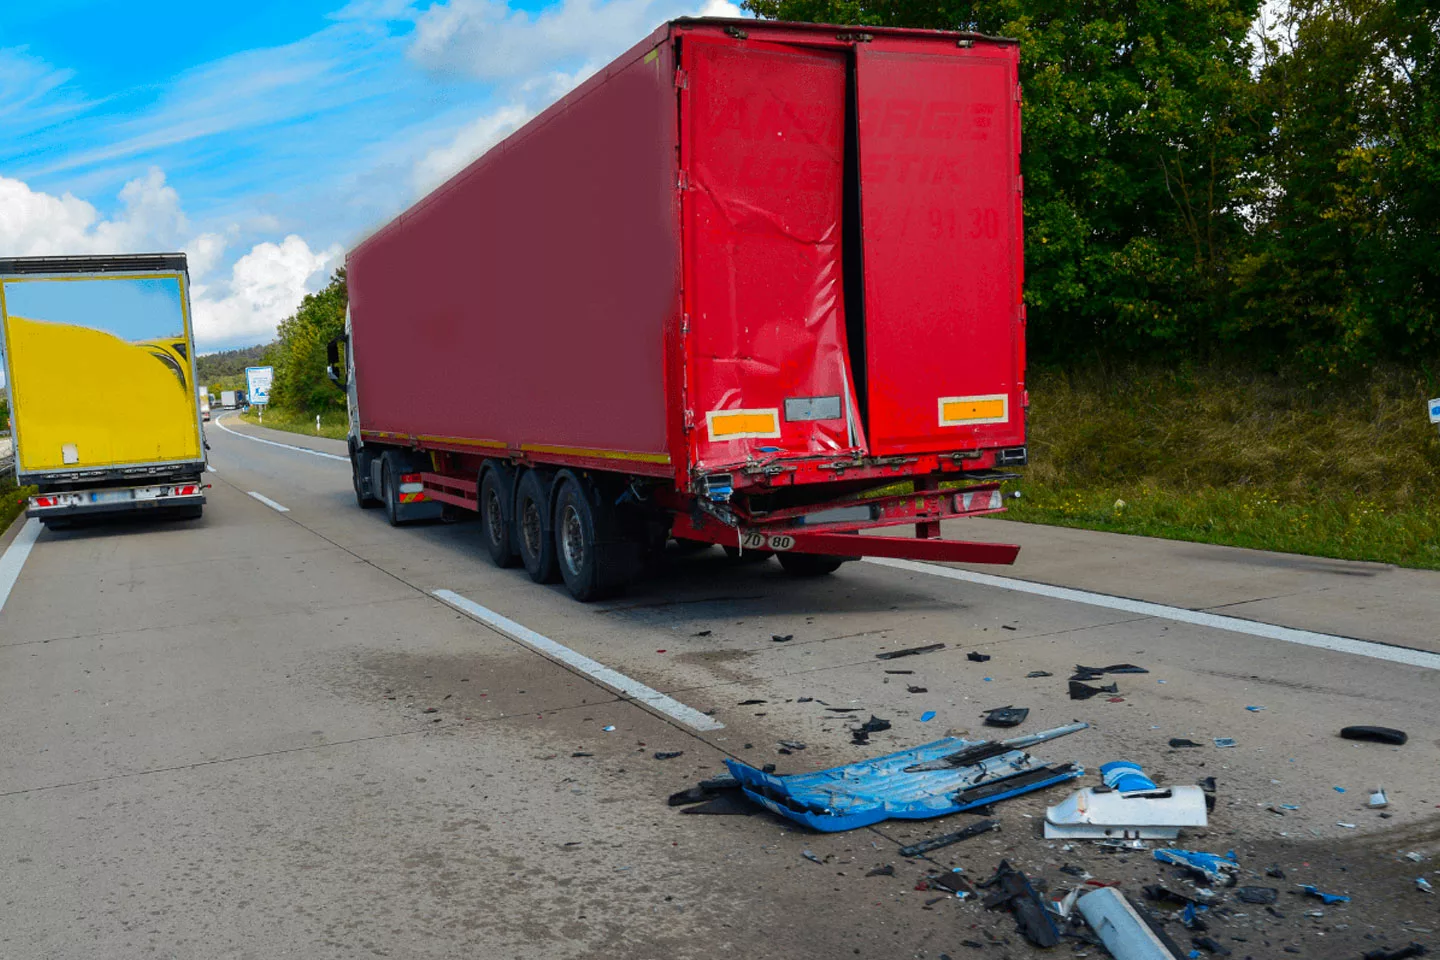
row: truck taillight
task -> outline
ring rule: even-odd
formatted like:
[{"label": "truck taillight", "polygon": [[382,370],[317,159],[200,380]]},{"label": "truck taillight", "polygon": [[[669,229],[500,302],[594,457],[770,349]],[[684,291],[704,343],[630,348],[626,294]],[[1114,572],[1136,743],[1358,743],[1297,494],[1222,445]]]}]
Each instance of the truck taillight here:
[{"label": "truck taillight", "polygon": [[192,496],[197,494],[199,489],[197,485],[182,485],[173,488],[172,495],[177,496]]},{"label": "truck taillight", "polygon": [[52,507],[57,506],[59,501],[57,497],[51,496],[38,496],[31,499],[35,507]]},{"label": "truck taillight", "polygon": [[422,475],[419,473],[411,473],[407,474],[403,474],[400,478],[401,484],[417,484],[422,483]]}]

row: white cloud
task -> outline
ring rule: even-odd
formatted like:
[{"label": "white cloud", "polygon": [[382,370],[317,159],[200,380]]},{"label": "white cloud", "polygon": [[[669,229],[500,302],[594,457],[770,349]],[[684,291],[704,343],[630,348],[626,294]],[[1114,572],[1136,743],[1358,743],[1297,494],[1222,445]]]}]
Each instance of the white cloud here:
[{"label": "white cloud", "polygon": [[696,0],[566,0],[535,15],[511,8],[502,0],[451,0],[433,4],[418,17],[409,54],[420,64],[438,72],[460,74],[488,80],[510,80],[580,62],[604,63],[625,50],[666,20],[685,15],[741,16],[739,6],[724,0],[704,0],[697,11]]},{"label": "white cloud", "polygon": [[338,263],[344,251],[337,245],[323,251],[312,251],[304,239],[292,234],[279,243],[267,242],[256,245],[235,263],[222,295],[216,296],[210,285],[198,285],[192,290],[197,350],[228,344],[266,342],[273,338],[277,324],[294,312],[303,296],[312,290],[317,280],[324,280],[330,267]]},{"label": "white cloud", "polygon": [[196,342],[199,349],[272,339],[278,322],[293,312],[304,295],[323,282],[344,253],[339,245],[315,252],[301,236],[291,234],[279,243],[263,241],[237,260],[227,276],[214,277],[231,239],[215,232],[193,233],[176,191],[166,183],[165,173],[154,167],[144,176],[130,181],[120,190],[118,212],[106,220],[93,205],[68,193],[60,197],[34,190],[20,180],[0,177],[0,252],[8,256],[29,256],[151,252],[185,250],[190,268]]},{"label": "white cloud", "polygon": [[478,118],[461,129],[447,145],[432,150],[415,165],[414,176],[415,192],[420,195],[435,188],[516,129],[534,115],[532,110],[520,104],[511,104]]}]

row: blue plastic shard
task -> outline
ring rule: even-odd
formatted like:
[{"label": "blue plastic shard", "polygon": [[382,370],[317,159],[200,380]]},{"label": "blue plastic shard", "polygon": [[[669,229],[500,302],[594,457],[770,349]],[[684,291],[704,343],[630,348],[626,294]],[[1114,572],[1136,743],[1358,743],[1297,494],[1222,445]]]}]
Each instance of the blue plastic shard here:
[{"label": "blue plastic shard", "polygon": [[1227,874],[1238,872],[1239,868],[1238,860],[1232,850],[1224,856],[1212,853],[1179,849],[1156,849],[1153,857],[1158,861],[1183,867],[1199,872],[1213,883],[1225,883]]},{"label": "blue plastic shard", "polygon": [[[750,799],[779,815],[821,832],[836,832],[867,826],[889,819],[929,819],[993,803],[1081,777],[1085,771],[1072,763],[1051,767],[1020,749],[1010,749],[966,766],[947,766],[941,762],[948,756],[985,743],[949,737],[919,747],[852,764],[806,774],[772,775],[740,762],[726,759],[725,763]],[[924,764],[935,765],[938,769],[906,770]]]},{"label": "blue plastic shard", "polygon": [[1309,895],[1317,898],[1327,905],[1350,902],[1351,898],[1346,895],[1329,894],[1321,891],[1313,885],[1300,885],[1299,889]]}]

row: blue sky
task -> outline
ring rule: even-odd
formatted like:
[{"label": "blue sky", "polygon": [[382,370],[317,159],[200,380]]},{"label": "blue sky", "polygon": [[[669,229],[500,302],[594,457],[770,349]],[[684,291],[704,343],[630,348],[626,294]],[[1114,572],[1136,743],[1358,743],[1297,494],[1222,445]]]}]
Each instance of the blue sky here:
[{"label": "blue sky", "polygon": [[148,279],[111,278],[92,280],[73,280],[61,283],[38,281],[12,280],[3,284],[6,310],[9,315],[40,321],[78,325],[103,330],[127,342],[136,342],[177,336],[184,332],[184,322],[178,278]]},{"label": "blue sky", "polygon": [[737,12],[723,0],[324,0],[249,0],[245,2],[45,0],[34,3],[0,3],[0,256],[185,249],[191,257],[196,333],[202,351],[265,341],[306,291],[322,286],[348,246],[394,215],[665,19],[683,14]]}]

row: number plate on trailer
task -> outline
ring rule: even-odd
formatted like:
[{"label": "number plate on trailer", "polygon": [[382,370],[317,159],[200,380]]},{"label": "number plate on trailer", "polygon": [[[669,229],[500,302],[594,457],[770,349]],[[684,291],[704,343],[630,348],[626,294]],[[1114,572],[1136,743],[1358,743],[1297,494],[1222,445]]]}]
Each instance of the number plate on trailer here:
[{"label": "number plate on trailer", "polygon": [[742,549],[767,549],[779,552],[791,550],[795,544],[795,540],[793,536],[781,534],[771,535],[755,531],[743,531],[740,537],[740,545]]}]

